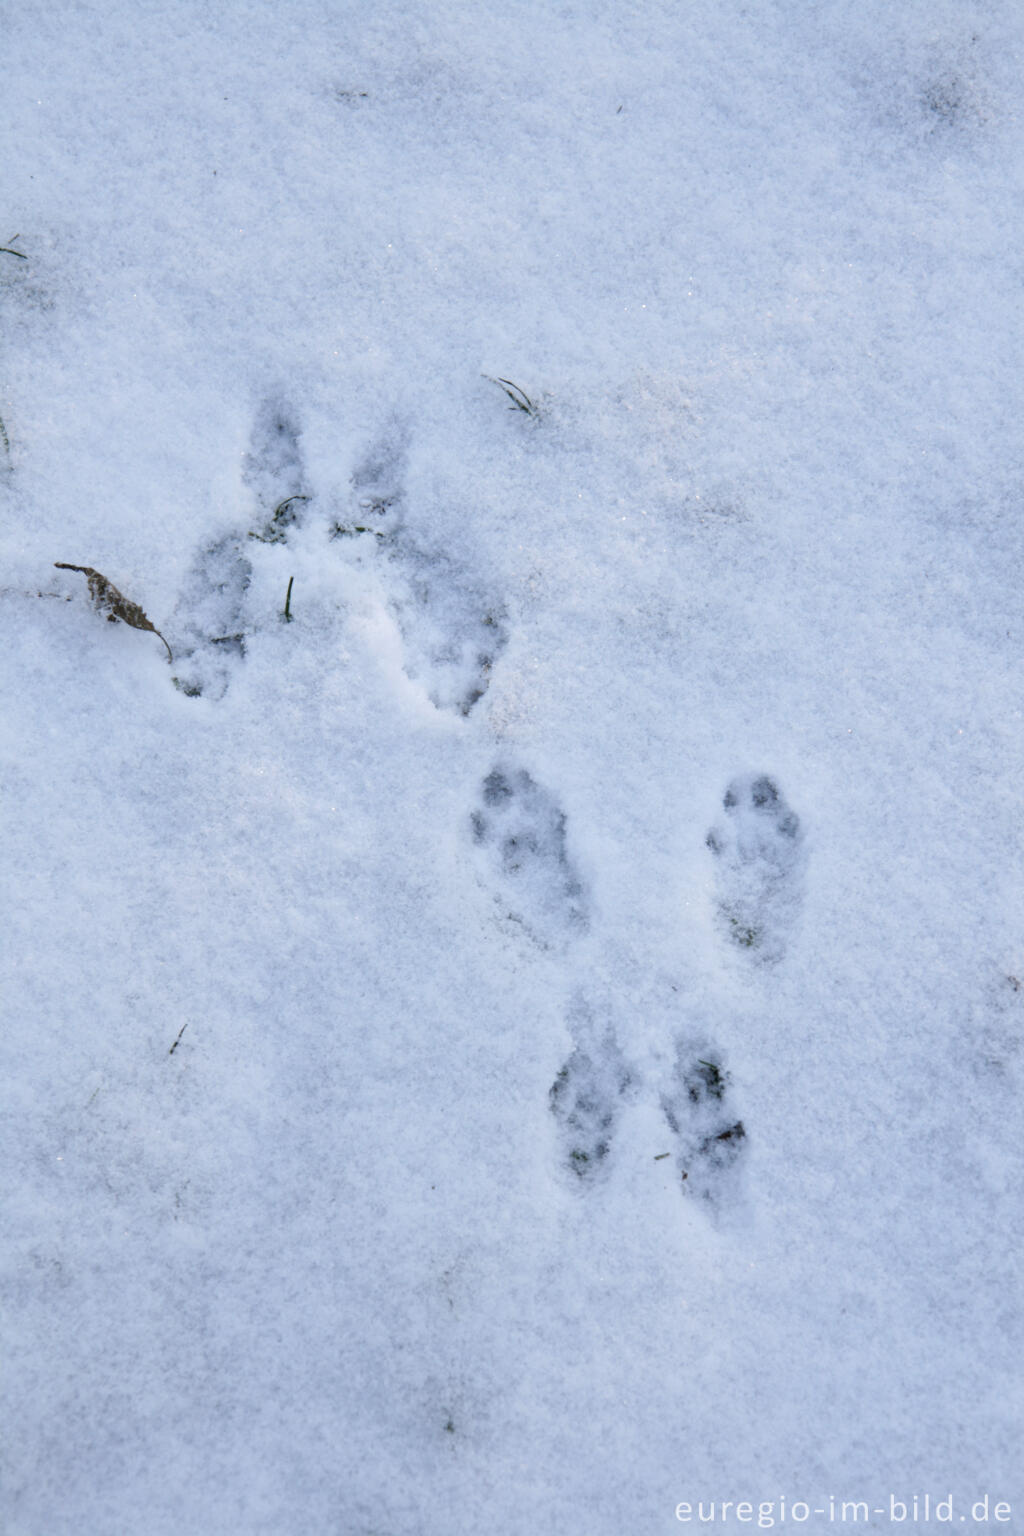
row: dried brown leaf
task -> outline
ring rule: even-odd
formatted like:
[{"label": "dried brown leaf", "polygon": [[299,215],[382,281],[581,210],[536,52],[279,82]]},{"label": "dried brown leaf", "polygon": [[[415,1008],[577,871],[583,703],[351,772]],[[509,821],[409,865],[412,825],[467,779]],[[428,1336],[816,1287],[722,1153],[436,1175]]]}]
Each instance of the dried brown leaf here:
[{"label": "dried brown leaf", "polygon": [[129,600],[105,577],[93,568],[55,562],[56,568],[72,570],[86,575],[90,597],[97,612],[106,614],[109,622],[115,622],[120,619],[131,627],[155,633],[164,644],[168,652],[169,660],[173,661],[171,649],[164,636],[155,628],[139,605]]}]

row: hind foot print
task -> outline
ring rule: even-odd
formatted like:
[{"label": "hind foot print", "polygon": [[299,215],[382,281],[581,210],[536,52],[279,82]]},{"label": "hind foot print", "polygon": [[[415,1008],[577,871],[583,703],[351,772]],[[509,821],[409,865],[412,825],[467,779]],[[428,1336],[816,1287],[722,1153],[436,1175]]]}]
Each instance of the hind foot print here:
[{"label": "hind foot print", "polygon": [[407,674],[425,687],[434,706],[466,717],[487,691],[493,667],[508,643],[503,607],[488,596],[459,564],[440,552],[431,553],[406,541],[395,549],[391,557],[404,574],[405,593],[397,584],[392,604],[405,645]]},{"label": "hind foot print", "polygon": [[549,1092],[550,1108],[557,1122],[564,1166],[583,1183],[592,1183],[605,1169],[624,1099],[632,1084],[632,1075],[614,1039],[609,1035],[603,1041],[586,1049],[578,1045],[559,1072]]},{"label": "hind foot print", "polygon": [[710,830],[705,842],[717,861],[716,902],[719,926],[726,940],[755,963],[773,964],[781,959],[800,906],[804,851],[799,819],[789,806],[774,781],[765,774],[741,776],[730,783],[723,799],[724,820]]},{"label": "hind foot print", "polygon": [[588,922],[584,892],[568,855],[566,835],[566,817],[553,797],[524,770],[498,766],[483,780],[478,807],[471,815],[471,832],[482,881],[494,891],[494,900],[504,918],[519,925],[541,946],[585,932]]},{"label": "hind foot print", "polygon": [[409,433],[404,423],[393,421],[353,471],[348,510],[331,524],[330,540],[352,542],[354,558],[361,559],[370,551],[379,550],[388,605],[402,635],[405,674],[422,688],[436,708],[466,717],[488,690],[493,668],[508,642],[504,604],[464,562],[418,536],[410,525],[406,485]]},{"label": "hind foot print", "polygon": [[727,1198],[736,1182],[746,1137],[745,1124],[731,1111],[731,1076],[723,1069],[718,1054],[710,1048],[697,1048],[680,1042],[673,1080],[669,1090],[662,1098],[662,1108],[670,1130],[676,1139],[676,1162],[684,1191],[716,1206]]}]

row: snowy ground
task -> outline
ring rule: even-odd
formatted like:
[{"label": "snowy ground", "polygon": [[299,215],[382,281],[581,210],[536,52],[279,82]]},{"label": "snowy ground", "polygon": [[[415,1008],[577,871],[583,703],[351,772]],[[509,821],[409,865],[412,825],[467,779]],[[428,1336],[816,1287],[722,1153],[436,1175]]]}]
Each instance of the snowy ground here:
[{"label": "snowy ground", "polygon": [[[57,0],[8,8],[3,49],[5,172],[0,231],[5,866],[3,1531],[9,1536],[622,1536],[678,1530],[677,1504],[695,1501],[809,1502],[808,1530],[830,1525],[828,1499],[869,1501],[871,1529],[889,1529],[890,1497],[1021,1503],[1022,683],[1022,10],[1011,0],[441,4]],[[85,577],[55,562],[94,568],[143,609],[167,641],[91,610]]]}]

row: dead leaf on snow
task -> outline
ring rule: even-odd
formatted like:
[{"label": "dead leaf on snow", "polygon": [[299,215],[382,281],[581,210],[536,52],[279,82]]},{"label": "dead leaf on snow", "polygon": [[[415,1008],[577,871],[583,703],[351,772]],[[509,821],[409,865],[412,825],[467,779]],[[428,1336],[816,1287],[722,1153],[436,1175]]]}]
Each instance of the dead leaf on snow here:
[{"label": "dead leaf on snow", "polygon": [[79,572],[87,576],[89,593],[97,612],[106,614],[109,622],[115,622],[120,619],[131,627],[152,632],[158,635],[168,651],[169,661],[173,661],[171,649],[164,636],[155,628],[139,605],[129,600],[105,577],[93,568],[74,565],[55,561],[55,567]]}]

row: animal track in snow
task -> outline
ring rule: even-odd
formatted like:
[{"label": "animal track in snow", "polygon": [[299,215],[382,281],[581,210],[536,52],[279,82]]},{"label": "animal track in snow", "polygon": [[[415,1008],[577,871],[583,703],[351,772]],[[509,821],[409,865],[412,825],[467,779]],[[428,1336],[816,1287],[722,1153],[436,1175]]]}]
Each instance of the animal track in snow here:
[{"label": "animal track in snow", "polygon": [[191,570],[176,612],[177,634],[181,637],[175,647],[177,687],[190,696],[222,697],[228,686],[232,669],[245,654],[246,619],[244,602],[253,572],[241,537],[228,535],[201,552]]},{"label": "animal track in snow", "polygon": [[726,1199],[738,1176],[738,1165],[747,1138],[743,1123],[731,1109],[730,1076],[722,1067],[720,1057],[713,1049],[679,1041],[672,1085],[662,1097],[662,1107],[669,1128],[676,1139],[676,1163],[685,1191],[714,1206]]},{"label": "animal track in snow", "polygon": [[396,587],[391,601],[405,646],[405,669],[412,680],[422,682],[436,707],[467,716],[487,690],[494,664],[508,642],[503,609],[474,580],[465,568],[445,552],[429,550],[406,539],[397,545],[392,557],[404,577],[405,592]]},{"label": "animal track in snow", "polygon": [[508,641],[503,604],[472,574],[467,565],[450,552],[430,545],[414,532],[407,521],[406,466],[408,437],[401,425],[392,425],[375,443],[353,473],[351,503],[345,519],[336,520],[331,530],[332,539],[357,538],[365,545],[371,537],[384,562],[388,602],[403,639],[405,672],[421,684],[436,707],[467,716],[488,689],[492,668]]},{"label": "animal track in snow", "polygon": [[397,421],[392,423],[371,446],[352,472],[350,516],[346,522],[334,522],[332,537],[372,531],[387,536],[404,522],[408,435],[405,426]]},{"label": "animal track in snow", "polygon": [[584,932],[588,924],[585,895],[567,852],[566,816],[552,796],[523,769],[499,765],[483,780],[478,807],[472,813],[471,826],[478,864],[484,880],[495,892],[495,901],[504,917],[520,925],[542,946]]},{"label": "animal track in snow", "polygon": [[804,852],[799,820],[772,779],[763,773],[740,776],[729,784],[723,800],[725,818],[708,832],[706,842],[717,862],[716,899],[719,923],[725,938],[754,962],[771,965],[781,959],[800,903]]},{"label": "animal track in snow", "polygon": [[[176,685],[187,695],[221,698],[227,689],[233,667],[244,657],[247,631],[246,600],[253,568],[246,552],[246,537],[240,533],[226,535],[199,553],[190,573],[176,613],[178,628]],[[260,408],[253,425],[249,449],[243,461],[242,479],[253,500],[251,537],[266,543],[285,543],[289,529],[298,522],[302,505],[308,500],[297,427],[289,409],[279,401],[268,401]]]},{"label": "animal track in snow", "polygon": [[557,1076],[549,1092],[550,1108],[556,1120],[566,1168],[584,1183],[592,1183],[604,1171],[624,1100],[633,1085],[633,1076],[610,1030],[599,1038],[595,1038],[584,1013],[585,1028],[574,1031],[575,1047]]},{"label": "animal track in snow", "polygon": [[243,479],[255,502],[253,537],[269,543],[284,543],[287,539],[288,529],[300,522],[303,505],[311,498],[306,483],[300,444],[301,432],[288,405],[280,400],[267,400],[260,409],[253,425],[249,450],[243,462]]}]

